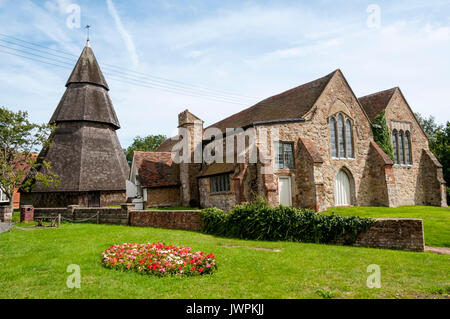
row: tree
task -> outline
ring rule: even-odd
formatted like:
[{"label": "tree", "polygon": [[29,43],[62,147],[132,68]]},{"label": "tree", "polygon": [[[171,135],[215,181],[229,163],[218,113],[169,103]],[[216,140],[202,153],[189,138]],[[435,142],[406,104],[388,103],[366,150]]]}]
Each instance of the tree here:
[{"label": "tree", "polygon": [[431,140],[430,143],[430,148],[436,156],[439,161],[443,166],[443,173],[447,186],[447,199],[450,199],[450,123],[448,120],[445,127],[441,126],[436,130],[433,142],[431,147]]},{"label": "tree", "polygon": [[13,197],[15,189],[31,190],[36,183],[39,183],[45,187],[54,186],[58,186],[59,182],[58,178],[51,170],[51,163],[37,161],[33,153],[42,147],[48,147],[50,143],[49,135],[54,131],[55,127],[47,124],[37,124],[31,123],[28,119],[28,113],[22,111],[14,112],[0,106],[0,188],[8,198],[11,212],[13,208]]},{"label": "tree", "polygon": [[427,135],[430,141],[434,140],[436,131],[440,128],[442,128],[442,125],[438,124],[435,120],[435,116],[429,116],[429,118],[427,118],[423,117],[420,113],[415,113],[415,115],[417,119]]},{"label": "tree", "polygon": [[135,151],[139,151],[154,152],[160,146],[163,141],[167,139],[168,138],[164,135],[150,135],[146,137],[142,137],[138,136],[134,138],[133,142],[125,151],[126,157],[129,163],[131,163],[133,156],[133,152]]}]

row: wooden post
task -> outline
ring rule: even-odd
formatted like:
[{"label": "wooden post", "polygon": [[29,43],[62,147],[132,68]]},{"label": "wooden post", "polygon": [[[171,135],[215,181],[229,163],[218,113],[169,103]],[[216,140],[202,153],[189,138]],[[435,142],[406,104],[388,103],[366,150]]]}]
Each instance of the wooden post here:
[{"label": "wooden post", "polygon": [[99,224],[99,211],[97,214],[97,224]]},{"label": "wooden post", "polygon": [[58,214],[58,220],[57,227],[59,228],[60,227],[61,219],[61,214]]}]

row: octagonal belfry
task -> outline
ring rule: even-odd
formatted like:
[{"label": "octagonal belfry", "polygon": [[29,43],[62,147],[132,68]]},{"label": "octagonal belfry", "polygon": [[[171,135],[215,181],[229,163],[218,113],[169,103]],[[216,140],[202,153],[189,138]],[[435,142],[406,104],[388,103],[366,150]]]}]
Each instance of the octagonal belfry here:
[{"label": "octagonal belfry", "polygon": [[129,173],[129,167],[116,133],[120,125],[108,92],[109,88],[88,41],[79,59],[66,84],[67,88],[49,123],[55,124],[57,128],[51,137],[52,143],[48,148],[44,148],[39,155],[38,161],[51,162],[52,171],[59,176],[60,183],[58,187],[44,187],[37,183],[30,192],[22,192],[21,205],[32,205],[36,207],[65,207],[69,205],[78,205],[86,207],[95,207],[116,205],[126,202],[126,183]]}]

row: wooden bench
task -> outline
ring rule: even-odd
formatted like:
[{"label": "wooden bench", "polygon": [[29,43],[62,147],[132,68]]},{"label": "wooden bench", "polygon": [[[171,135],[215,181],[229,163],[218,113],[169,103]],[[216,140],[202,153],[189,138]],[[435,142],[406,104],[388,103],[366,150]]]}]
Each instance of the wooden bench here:
[{"label": "wooden bench", "polygon": [[[34,219],[37,223],[37,227],[54,227],[56,223],[57,225],[56,227],[59,228],[60,226],[61,219],[61,215],[59,214],[56,216],[48,216],[34,217]],[[43,222],[47,220],[50,221],[51,225],[49,226],[44,226],[43,223]]]}]

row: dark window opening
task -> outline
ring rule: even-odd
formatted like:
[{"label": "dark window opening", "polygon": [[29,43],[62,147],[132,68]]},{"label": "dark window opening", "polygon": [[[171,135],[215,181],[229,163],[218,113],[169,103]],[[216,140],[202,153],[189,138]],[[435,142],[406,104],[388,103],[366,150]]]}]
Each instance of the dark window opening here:
[{"label": "dark window opening", "polygon": [[224,174],[226,175],[220,175],[211,177],[210,179],[210,183],[211,193],[229,192],[230,190],[230,178],[228,174]]},{"label": "dark window opening", "polygon": [[100,207],[100,192],[89,192],[88,195],[88,207]]}]

